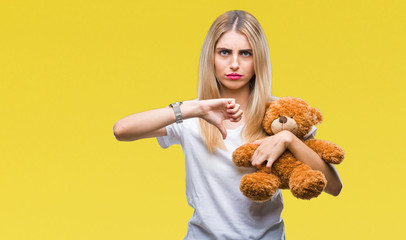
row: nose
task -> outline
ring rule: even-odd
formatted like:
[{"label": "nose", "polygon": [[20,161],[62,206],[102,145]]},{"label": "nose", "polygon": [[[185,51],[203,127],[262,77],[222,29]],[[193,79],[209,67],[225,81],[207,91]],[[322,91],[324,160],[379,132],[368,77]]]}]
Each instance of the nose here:
[{"label": "nose", "polygon": [[283,124],[287,122],[287,118],[285,116],[281,116],[280,118],[279,116],[279,122]]},{"label": "nose", "polygon": [[230,67],[233,71],[235,71],[239,69],[238,57],[238,53],[237,55],[235,54],[234,53]]}]

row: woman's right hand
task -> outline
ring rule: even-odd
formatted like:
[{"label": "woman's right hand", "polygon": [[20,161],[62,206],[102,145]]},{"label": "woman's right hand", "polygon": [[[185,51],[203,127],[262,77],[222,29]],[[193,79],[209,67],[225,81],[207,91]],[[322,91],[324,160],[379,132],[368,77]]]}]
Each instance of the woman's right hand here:
[{"label": "woman's right hand", "polygon": [[[132,141],[144,138],[163,136],[166,135],[166,131],[165,127],[170,124],[175,122],[175,116],[173,110],[169,107],[163,107],[165,108],[155,109],[130,115],[123,118],[116,122],[113,127],[113,132],[117,140],[124,141]],[[181,105],[181,110],[183,118],[186,119],[196,117],[200,117],[202,118],[219,129],[224,139],[226,138],[226,129],[223,125],[223,120],[229,120],[233,122],[241,121],[242,111],[239,104],[236,104],[234,99],[220,98],[222,99],[215,99],[195,101],[188,101]]]},{"label": "woman's right hand", "polygon": [[240,105],[235,103],[235,99],[229,98],[222,98],[218,99],[201,100],[200,102],[202,111],[202,118],[219,129],[224,139],[226,138],[227,133],[226,129],[223,124],[223,120],[229,120],[232,122],[237,122],[241,120],[243,112],[240,108]]}]

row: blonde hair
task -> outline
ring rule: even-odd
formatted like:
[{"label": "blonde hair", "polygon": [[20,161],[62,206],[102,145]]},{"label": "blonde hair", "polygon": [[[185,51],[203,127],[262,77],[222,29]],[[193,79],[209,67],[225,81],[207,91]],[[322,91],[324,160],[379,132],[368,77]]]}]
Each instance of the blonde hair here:
[{"label": "blonde hair", "polygon": [[[266,103],[272,101],[271,92],[271,67],[269,49],[265,34],[256,18],[247,12],[236,10],[229,11],[219,16],[214,22],[210,28],[202,46],[199,65],[199,79],[198,100],[221,98],[218,84],[215,77],[214,54],[214,49],[219,38],[226,32],[232,30],[238,31],[246,35],[253,50],[254,68],[255,73],[250,83],[250,94],[247,106],[244,113],[245,125],[241,133],[244,142],[250,142],[267,135],[261,125],[265,113]],[[223,149],[226,148],[221,136],[220,131],[214,126],[199,118],[201,135],[209,151],[213,153],[216,147]]]}]

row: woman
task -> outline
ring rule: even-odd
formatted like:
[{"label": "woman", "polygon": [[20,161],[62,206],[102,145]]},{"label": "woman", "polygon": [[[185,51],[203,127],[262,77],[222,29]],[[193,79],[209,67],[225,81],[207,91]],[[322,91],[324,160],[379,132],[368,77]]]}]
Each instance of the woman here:
[{"label": "woman", "polygon": [[[186,191],[188,204],[196,210],[189,222],[186,239],[285,239],[284,224],[280,216],[283,208],[283,202],[280,190],[267,202],[254,202],[244,197],[239,190],[240,179],[244,174],[255,171],[254,167],[241,168],[234,165],[231,158],[232,152],[245,142],[251,142],[266,135],[261,126],[261,121],[265,111],[265,104],[271,100],[271,69],[268,45],[263,31],[257,20],[249,13],[242,11],[229,11],[218,17],[210,28],[202,48],[199,69],[199,94],[197,100],[175,103],[167,107],[130,115],[118,121],[113,128],[114,134],[118,140],[129,141],[156,136],[161,147],[166,148],[174,144],[181,144],[185,157],[186,179]],[[337,197],[342,186],[339,176],[333,167],[321,160],[319,156],[291,133],[285,130],[277,134],[255,142],[260,145],[251,160],[253,166],[260,167],[266,160],[268,169],[285,150],[291,151],[297,159],[304,162],[314,169],[321,170],[329,181],[324,191]],[[315,128],[307,135],[314,138]]]}]

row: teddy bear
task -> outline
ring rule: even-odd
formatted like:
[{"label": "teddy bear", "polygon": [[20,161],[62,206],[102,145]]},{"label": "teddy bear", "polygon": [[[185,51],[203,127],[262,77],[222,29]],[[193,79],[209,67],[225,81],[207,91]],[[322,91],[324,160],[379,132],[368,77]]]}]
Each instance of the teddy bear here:
[{"label": "teddy bear", "polygon": [[[286,150],[272,165],[270,173],[266,170],[266,161],[258,171],[244,175],[241,179],[240,188],[241,192],[248,198],[254,201],[261,202],[269,200],[275,193],[279,189],[289,189],[294,196],[300,199],[310,199],[318,196],[324,189],[327,183],[325,176],[321,171],[311,169],[307,164],[295,159],[293,154]],[[344,153],[343,149],[333,143],[324,140],[316,139],[306,139],[306,136],[310,131],[314,125],[319,125],[322,121],[322,113],[316,108],[310,107],[308,103],[300,98],[290,97],[283,97],[267,104],[267,109],[262,124],[263,129],[270,136],[284,130],[290,131],[321,157],[326,163],[337,164],[342,162],[344,158]],[[236,149],[232,154],[232,158],[235,165],[247,167],[252,166],[250,160],[259,144],[247,143]]]}]

